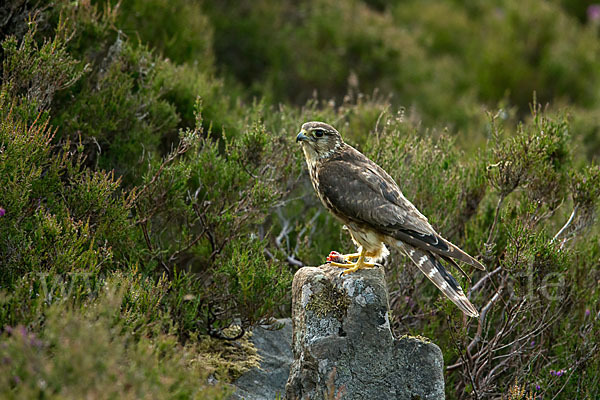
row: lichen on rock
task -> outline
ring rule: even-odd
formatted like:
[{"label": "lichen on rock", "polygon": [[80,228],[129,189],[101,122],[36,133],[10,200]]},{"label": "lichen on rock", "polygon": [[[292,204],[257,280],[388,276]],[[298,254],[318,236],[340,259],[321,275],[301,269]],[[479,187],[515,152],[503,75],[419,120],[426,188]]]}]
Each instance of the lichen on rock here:
[{"label": "lichen on rock", "polygon": [[350,304],[350,300],[346,292],[337,288],[329,280],[325,280],[317,284],[320,290],[313,292],[313,294],[306,306],[306,310],[314,313],[318,317],[324,317],[330,315],[341,321],[343,317],[344,317]]},{"label": "lichen on rock", "polygon": [[346,400],[370,398],[401,399],[444,399],[443,360],[439,347],[424,338],[404,337],[398,340],[394,339],[390,330],[388,297],[383,268],[366,269],[347,275],[340,275],[340,268],[325,265],[318,268],[306,267],[299,270],[295,275],[292,287],[292,315],[293,335],[292,346],[294,358],[286,387],[286,400],[307,399],[315,400],[333,398],[341,392]]},{"label": "lichen on rock", "polygon": [[406,335],[402,335],[398,340],[408,339],[412,339],[420,341],[424,343],[432,343],[432,342],[429,338],[419,335],[412,335],[404,334]]}]

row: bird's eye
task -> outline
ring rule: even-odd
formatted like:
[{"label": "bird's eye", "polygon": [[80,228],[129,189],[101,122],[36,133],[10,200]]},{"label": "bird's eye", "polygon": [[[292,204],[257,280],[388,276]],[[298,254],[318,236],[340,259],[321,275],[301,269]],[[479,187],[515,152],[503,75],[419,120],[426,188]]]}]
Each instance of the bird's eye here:
[{"label": "bird's eye", "polygon": [[324,135],[324,131],[319,129],[318,129],[314,131],[315,136],[318,137],[322,137]]}]

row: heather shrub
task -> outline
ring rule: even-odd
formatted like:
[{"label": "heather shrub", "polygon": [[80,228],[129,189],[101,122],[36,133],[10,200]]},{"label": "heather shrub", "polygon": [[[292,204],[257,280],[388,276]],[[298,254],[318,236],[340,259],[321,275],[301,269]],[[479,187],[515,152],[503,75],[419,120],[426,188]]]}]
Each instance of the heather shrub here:
[{"label": "heather shrub", "polygon": [[75,99],[64,106],[63,111],[55,117],[54,123],[61,126],[62,137],[75,139],[81,131],[87,134],[81,140],[88,154],[87,161],[93,168],[106,169],[114,169],[121,176],[126,176],[129,182],[140,173],[139,164],[131,163],[131,159],[137,159],[142,151],[155,151],[160,147],[161,135],[175,132],[179,119],[172,105],[160,99],[159,84],[156,80],[156,67],[149,52],[129,47],[126,43],[117,38],[109,51],[110,56],[105,61],[104,69],[96,78],[83,82],[75,88],[82,94],[76,95],[69,93],[65,95]]},{"label": "heather shrub", "polygon": [[[167,273],[172,276],[177,268],[183,268],[203,280],[197,283],[204,286],[189,307],[196,318],[183,324],[190,329],[201,323],[201,331],[226,328],[234,317],[241,317],[243,328],[265,320],[283,297],[290,280],[289,271],[275,258],[269,261],[262,254],[266,251],[267,239],[257,231],[273,204],[280,200],[285,188],[279,180],[285,177],[290,154],[282,150],[287,144],[267,130],[257,119],[236,138],[214,139],[210,133],[202,135],[200,119],[196,130],[183,133],[181,143],[163,160],[158,159],[143,180],[144,184],[135,191],[136,222],[145,237],[144,268]],[[258,295],[253,304],[248,300],[249,290]],[[196,313],[203,315],[203,320],[199,322]],[[259,305],[259,300],[270,306]]]},{"label": "heather shrub", "polygon": [[138,1],[112,2],[114,7],[118,7],[117,22],[121,31],[132,39],[138,37],[139,41],[154,48],[163,56],[178,64],[188,62],[194,65],[198,71],[211,71],[213,67],[213,61],[212,47],[213,37],[212,26],[209,20],[202,12],[201,3],[196,2],[154,0],[156,1]]},{"label": "heather shrub", "polygon": [[594,50],[598,45],[594,32],[573,19],[555,2],[517,1],[508,0],[497,4],[479,3],[458,6],[452,2],[427,2],[399,3],[391,9],[397,22],[404,26],[408,26],[428,52],[437,57],[449,57],[461,64],[460,68],[445,71],[463,84],[458,87],[476,91],[478,99],[489,104],[497,103],[500,99],[507,98],[510,104],[518,107],[522,115],[526,115],[531,94],[536,91],[541,102],[564,101],[586,107],[595,104],[597,97],[589,83],[598,80],[597,70],[593,67],[598,61]]},{"label": "heather shrub", "polygon": [[66,49],[66,45],[68,33],[63,20],[57,26],[56,35],[51,39],[44,39],[41,44],[35,40],[36,30],[35,24],[26,32],[19,42],[15,36],[8,36],[2,43],[3,60],[2,65],[2,77],[3,109],[9,108],[11,100],[16,102],[21,106],[17,109],[26,121],[31,121],[36,118],[40,112],[47,111],[57,91],[73,85],[82,75],[84,71],[80,62],[72,57]]},{"label": "heather shrub", "polygon": [[3,398],[27,398],[40,397],[56,399],[102,398],[147,399],[159,397],[166,398],[226,399],[228,392],[222,385],[210,386],[204,382],[209,371],[204,363],[197,362],[199,341],[181,346],[174,335],[162,334],[151,339],[144,336],[136,336],[131,328],[121,322],[121,300],[123,292],[115,288],[115,282],[111,281],[103,286],[98,297],[92,303],[84,303],[81,308],[72,309],[67,303],[58,303],[48,309],[43,331],[39,333],[31,331],[24,325],[5,326],[1,339],[0,354],[2,358],[0,385]]},{"label": "heather shrub", "polygon": [[349,1],[332,3],[315,0],[299,5],[264,0],[250,4],[245,2],[204,2],[204,9],[214,26],[214,51],[218,66],[241,82],[254,94],[261,94],[277,101],[291,101],[302,105],[316,91],[324,98],[335,98],[339,105],[347,94],[372,93],[375,88],[391,95],[392,104],[407,107],[409,118],[455,128],[450,132],[464,137],[460,144],[481,143],[481,130],[485,128],[484,107],[516,109],[521,117],[526,117],[531,94],[536,91],[541,102],[568,102],[579,107],[590,108],[598,102],[591,82],[598,81],[595,31],[575,20],[558,3],[504,1],[499,4],[476,3],[462,5],[455,2],[375,2]]},{"label": "heather shrub", "polygon": [[[205,101],[205,117],[217,127],[230,126],[234,129],[240,126],[227,116],[231,101],[224,92],[223,83],[213,76],[210,59],[204,58],[206,65],[192,64],[178,65],[166,60],[135,37],[128,37],[115,27],[119,22],[119,9],[106,4],[74,3],[61,1],[50,5],[38,19],[56,25],[55,31],[42,22],[36,22],[19,45],[21,53],[29,52],[29,60],[24,55],[17,59],[19,63],[29,63],[29,70],[38,69],[33,77],[7,76],[11,81],[19,82],[20,88],[12,84],[12,92],[21,91],[23,96],[37,95],[40,99],[32,99],[40,103],[35,110],[50,110],[53,125],[62,127],[56,133],[57,139],[80,143],[84,149],[86,166],[95,169],[114,170],[128,186],[139,183],[139,178],[146,170],[144,155],[152,154],[165,155],[178,141],[178,130],[194,126],[194,103],[201,96]],[[25,73],[28,69],[11,61],[13,53],[17,51],[16,38],[9,38],[5,44],[7,54],[5,74]],[[43,38],[35,40],[37,25],[45,27],[36,36],[48,35],[55,38],[50,42]],[[45,87],[27,87],[27,79]],[[48,43],[38,52],[38,41]]]},{"label": "heather shrub", "polygon": [[[23,118],[18,105],[4,102],[1,106],[0,141],[3,150],[0,154],[0,182],[2,186],[2,207],[4,211],[1,224],[0,247],[3,271],[1,277],[3,298],[0,324],[27,324],[36,319],[45,306],[64,296],[65,282],[54,282],[68,274],[75,280],[70,283],[78,287],[87,279],[92,287],[102,271],[110,270],[134,255],[137,236],[129,220],[130,208],[124,196],[118,192],[119,182],[111,173],[91,171],[82,166],[80,153],[69,151],[69,143],[56,147],[52,143],[54,133],[47,122],[36,121],[29,123]],[[74,297],[84,298],[91,294],[86,288],[81,292],[75,290]]]},{"label": "heather shrub", "polygon": [[[82,368],[92,380],[97,357],[114,347],[114,362],[127,364],[113,395],[147,397],[154,391],[204,398],[202,383],[189,392],[186,382],[213,374],[229,381],[246,369],[246,356],[253,357],[244,330],[258,323],[270,323],[270,317],[287,308],[280,305],[290,281],[289,272],[274,258],[266,259],[268,241],[254,233],[271,206],[284,193],[272,177],[287,170],[286,157],[266,157],[270,152],[280,154],[281,141],[269,136],[258,115],[247,121],[222,118],[214,126],[232,125],[233,136],[204,134],[199,104],[190,129],[177,130],[179,109],[186,114],[204,88],[214,97],[223,84],[206,76],[196,77],[188,89],[181,83],[198,70],[158,59],[144,46],[133,46],[110,28],[115,16],[110,8],[101,12],[88,4],[59,4],[32,22],[24,37],[4,37],[3,81],[0,93],[1,205],[0,248],[3,272],[0,277],[0,322],[9,351],[23,351],[21,337],[54,335],[46,351],[18,362],[17,371],[6,372],[12,381],[6,388],[16,397],[34,395],[78,398],[87,386],[73,381],[72,367],[63,366],[54,351],[83,360]],[[168,343],[179,343],[176,350],[197,342],[191,351],[203,361],[187,375],[168,377],[155,368],[171,363],[170,358],[150,360]],[[238,341],[247,341],[243,352],[215,352],[206,344],[207,334],[218,338],[229,334],[233,320],[242,321]],[[116,281],[122,289],[106,323],[89,326],[97,317],[81,310],[97,307],[104,310],[103,290]],[[86,354],[88,331],[106,332],[96,351]],[[146,387],[144,381],[161,375],[169,382],[157,388]],[[148,364],[147,376],[139,381],[131,377],[140,363]],[[61,321],[60,314],[75,327],[60,338]],[[43,18],[56,22],[55,29],[36,30]],[[46,373],[20,374],[36,364],[44,365]],[[207,112],[224,116],[225,108],[211,102]],[[110,375],[91,388],[92,393],[113,379]],[[40,380],[53,382],[48,388],[35,386]],[[68,342],[82,343],[69,352],[65,347]],[[213,397],[222,399],[223,390],[215,387]],[[96,45],[94,52],[85,44],[88,40]],[[125,330],[116,334],[113,323]]]}]

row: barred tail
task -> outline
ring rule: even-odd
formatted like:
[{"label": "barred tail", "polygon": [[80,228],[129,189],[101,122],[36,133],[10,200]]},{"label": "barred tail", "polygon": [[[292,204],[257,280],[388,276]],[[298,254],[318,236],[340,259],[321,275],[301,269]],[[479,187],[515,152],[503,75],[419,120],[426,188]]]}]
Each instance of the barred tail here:
[{"label": "barred tail", "polygon": [[473,317],[478,317],[479,313],[472,304],[466,297],[462,289],[454,277],[448,273],[439,260],[430,252],[425,250],[421,250],[400,241],[395,242],[417,266],[442,292],[447,297],[463,311],[467,315]]}]

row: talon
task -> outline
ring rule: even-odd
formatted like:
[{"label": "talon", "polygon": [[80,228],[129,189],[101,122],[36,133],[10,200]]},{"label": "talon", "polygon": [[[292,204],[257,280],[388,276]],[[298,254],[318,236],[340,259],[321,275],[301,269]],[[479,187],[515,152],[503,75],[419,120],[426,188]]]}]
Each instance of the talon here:
[{"label": "talon", "polygon": [[342,268],[351,268],[355,265],[353,264],[341,263],[334,261],[330,261],[330,265]]},{"label": "talon", "polygon": [[[347,274],[358,271],[359,269],[372,268],[378,265],[374,263],[365,262],[365,255],[366,251],[362,248],[361,253],[357,254],[340,255],[339,253],[335,252],[331,252],[327,259],[329,261],[330,265],[347,269],[340,274]],[[347,263],[347,259],[351,259],[354,258],[359,258],[355,263]],[[339,262],[340,260],[344,262]]]},{"label": "talon", "polygon": [[368,263],[363,261],[362,263],[356,262],[358,263],[352,264],[351,263],[352,266],[348,268],[344,271],[342,271],[342,274],[349,274],[357,271],[361,269],[373,268],[377,265],[373,263]]}]

